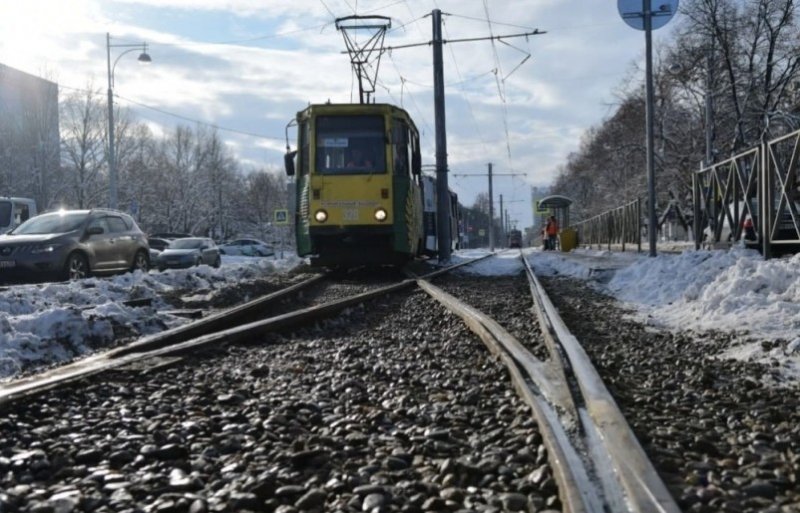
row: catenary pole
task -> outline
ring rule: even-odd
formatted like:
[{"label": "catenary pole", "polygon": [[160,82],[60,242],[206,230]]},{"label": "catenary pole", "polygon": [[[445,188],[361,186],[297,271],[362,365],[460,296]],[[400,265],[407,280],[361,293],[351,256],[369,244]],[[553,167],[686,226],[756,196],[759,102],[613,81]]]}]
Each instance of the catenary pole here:
[{"label": "catenary pole", "polygon": [[503,242],[505,238],[504,233],[505,235],[505,222],[503,202],[503,196],[501,193],[499,196],[500,224],[499,243],[501,246],[504,246]]},{"label": "catenary pole", "polygon": [[494,242],[494,223],[493,225],[494,217],[493,192],[492,169],[492,163],[488,163],[488,173],[489,217],[489,224],[488,231],[489,235],[490,251],[494,251],[495,247]]},{"label": "catenary pole", "polygon": [[443,59],[442,50],[443,42],[442,37],[441,12],[438,8],[432,11],[433,39],[434,102],[435,112],[436,171],[437,181],[437,210],[440,214],[437,218],[438,250],[440,262],[449,262],[451,254],[451,243],[452,237],[449,217],[443,214],[450,212],[450,198],[448,186],[448,172],[446,134],[445,105]]},{"label": "catenary pole", "polygon": [[493,173],[493,164],[488,162],[488,173],[486,174],[477,173],[469,174],[455,174],[452,176],[461,177],[488,177],[489,199],[489,242],[491,250],[494,251],[494,229],[493,220],[494,214],[493,191],[493,176],[525,176],[525,173]]}]

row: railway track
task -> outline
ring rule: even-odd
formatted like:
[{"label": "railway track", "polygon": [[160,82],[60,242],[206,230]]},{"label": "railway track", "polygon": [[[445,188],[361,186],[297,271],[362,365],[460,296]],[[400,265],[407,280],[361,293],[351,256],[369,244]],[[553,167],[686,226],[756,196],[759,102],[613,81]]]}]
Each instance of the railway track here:
[{"label": "railway track", "polygon": [[[69,369],[1,388],[0,490],[0,511],[184,511],[436,511],[466,509],[493,511],[681,511],[606,390],[526,262],[527,286],[514,279],[490,278],[472,294],[443,272],[386,285],[381,277],[326,287],[322,277],[104,355],[88,367]],[[514,300],[510,306],[488,292],[505,288]],[[481,349],[465,326],[478,336],[490,353]],[[537,316],[521,322],[532,307]],[[470,306],[454,296],[466,296]]]},{"label": "railway track", "polygon": [[[420,286],[462,318],[484,342],[490,350],[505,362],[517,390],[531,408],[538,423],[550,455],[566,511],[579,512],[625,511],[636,512],[677,512],[681,510],[655,470],[578,342],[561,319],[527,261],[520,251],[540,332],[536,337],[521,342],[493,319],[425,280],[420,280]],[[547,358],[542,358],[543,350],[547,352]]]}]

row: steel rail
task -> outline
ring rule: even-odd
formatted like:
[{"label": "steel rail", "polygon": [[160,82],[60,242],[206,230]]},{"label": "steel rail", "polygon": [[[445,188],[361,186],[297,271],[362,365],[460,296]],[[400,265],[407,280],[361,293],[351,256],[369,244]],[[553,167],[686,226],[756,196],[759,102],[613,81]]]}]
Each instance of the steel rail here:
[{"label": "steel rail", "polygon": [[567,513],[598,513],[604,511],[587,474],[583,469],[581,459],[569,441],[568,427],[563,424],[549,399],[557,397],[556,403],[563,401],[562,396],[566,394],[566,402],[572,405],[569,392],[561,386],[567,383],[551,376],[557,369],[546,365],[532,355],[512,336],[489,317],[424,280],[416,281],[423,290],[449,310],[462,318],[467,326],[484,342],[490,352],[501,359],[508,370],[514,387],[532,410],[550,458],[555,479],[558,485],[561,501]]},{"label": "steel rail", "polygon": [[321,274],[311,278],[261,297],[211,315],[205,318],[152,335],[143,338],[125,346],[107,352],[108,358],[116,358],[134,352],[140,352],[177,343],[197,337],[210,332],[218,331],[243,320],[258,314],[266,307],[282,299],[319,282],[329,277],[327,274]]},{"label": "steel rail", "polygon": [[559,352],[563,351],[568,361],[569,369],[581,392],[585,413],[580,415],[585,437],[594,450],[590,454],[595,462],[595,469],[602,471],[610,465],[611,474],[600,475],[607,501],[612,501],[612,511],[671,513],[680,513],[680,509],[643,450],[638,440],[578,340],[572,335],[547,295],[524,255],[520,252],[534,299],[534,308],[541,326],[546,327],[545,336]]}]

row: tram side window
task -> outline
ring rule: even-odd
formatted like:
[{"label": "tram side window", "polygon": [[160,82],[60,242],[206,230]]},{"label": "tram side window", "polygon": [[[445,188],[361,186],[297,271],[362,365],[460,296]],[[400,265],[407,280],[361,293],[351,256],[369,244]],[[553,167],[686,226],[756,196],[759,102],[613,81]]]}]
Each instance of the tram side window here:
[{"label": "tram side window", "polygon": [[412,133],[411,142],[412,159],[411,161],[412,169],[412,173],[416,175],[420,175],[421,173],[420,165],[421,161],[419,142],[419,138],[416,132]]},{"label": "tram side window", "polygon": [[302,175],[307,175],[309,171],[309,124],[306,122],[301,122],[298,131],[300,139],[299,143],[300,151],[299,173]]},{"label": "tram side window", "polygon": [[393,141],[394,171],[396,175],[404,176],[408,176],[409,172],[409,151],[410,149],[407,124],[399,120],[395,120],[393,127]]}]

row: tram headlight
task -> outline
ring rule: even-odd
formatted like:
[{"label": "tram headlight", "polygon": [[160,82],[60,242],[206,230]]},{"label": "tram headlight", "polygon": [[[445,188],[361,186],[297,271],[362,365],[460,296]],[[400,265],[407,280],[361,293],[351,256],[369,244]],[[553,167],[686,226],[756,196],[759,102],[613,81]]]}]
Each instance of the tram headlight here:
[{"label": "tram headlight", "polygon": [[381,208],[378,208],[374,213],[374,217],[377,221],[382,222],[386,220],[388,215],[385,209]]},{"label": "tram headlight", "polygon": [[316,211],[314,215],[315,219],[317,222],[322,223],[326,222],[328,218],[328,213],[324,210],[321,209]]}]

